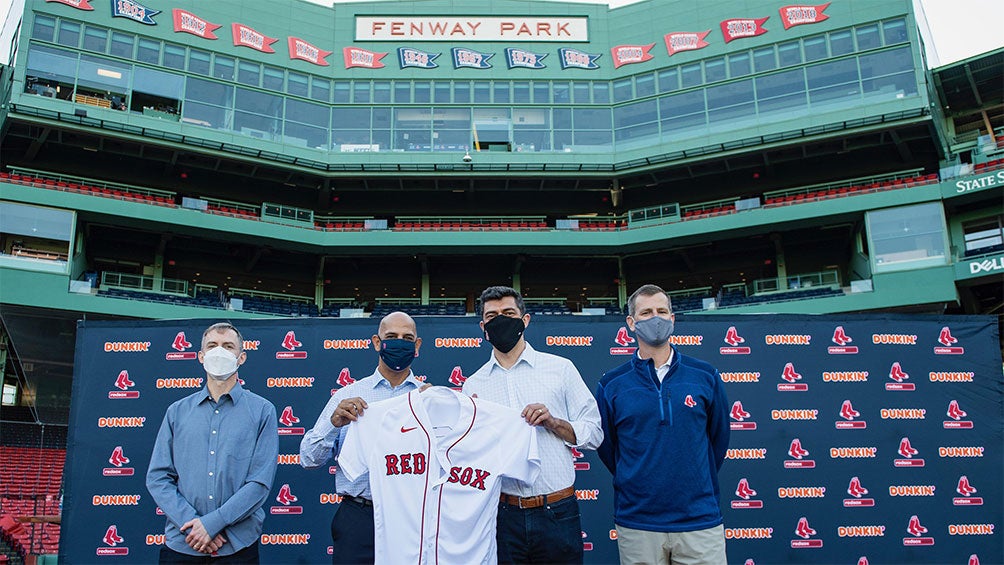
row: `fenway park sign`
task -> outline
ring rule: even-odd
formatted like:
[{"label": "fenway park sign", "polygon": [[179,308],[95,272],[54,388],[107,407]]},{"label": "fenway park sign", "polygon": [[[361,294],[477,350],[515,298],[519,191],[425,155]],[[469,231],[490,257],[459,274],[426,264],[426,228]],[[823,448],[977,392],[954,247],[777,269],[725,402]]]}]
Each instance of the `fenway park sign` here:
[{"label": "fenway park sign", "polygon": [[452,16],[404,16],[382,15],[378,16],[357,16],[355,20],[355,40],[360,41],[473,41],[588,42],[588,21],[586,17],[506,17]]}]

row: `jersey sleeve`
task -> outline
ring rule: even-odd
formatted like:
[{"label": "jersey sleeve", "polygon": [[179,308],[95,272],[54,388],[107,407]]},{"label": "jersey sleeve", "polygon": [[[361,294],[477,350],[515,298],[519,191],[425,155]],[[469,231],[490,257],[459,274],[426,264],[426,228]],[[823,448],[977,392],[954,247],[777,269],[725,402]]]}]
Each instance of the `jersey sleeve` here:
[{"label": "jersey sleeve", "polygon": [[499,436],[497,444],[504,456],[500,474],[509,478],[528,484],[534,483],[539,475],[541,462],[539,453],[536,429],[526,423],[516,410],[504,409],[504,413],[499,420]]},{"label": "jersey sleeve", "polygon": [[369,447],[375,443],[376,435],[380,427],[373,422],[380,419],[371,407],[368,413],[355,422],[348,424],[344,441],[338,456],[338,469],[349,481],[353,481],[368,472],[370,451]]}]

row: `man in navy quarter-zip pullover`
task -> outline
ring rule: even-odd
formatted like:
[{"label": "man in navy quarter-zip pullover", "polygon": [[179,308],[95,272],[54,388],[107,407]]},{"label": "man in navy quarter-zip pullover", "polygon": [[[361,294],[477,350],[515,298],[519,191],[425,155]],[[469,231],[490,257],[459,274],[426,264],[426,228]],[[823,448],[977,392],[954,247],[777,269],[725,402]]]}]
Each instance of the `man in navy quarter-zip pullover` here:
[{"label": "man in navy quarter-zip pullover", "polygon": [[720,510],[718,474],[729,443],[728,402],[718,371],[707,363],[676,351],[669,342],[675,321],[669,297],[662,288],[651,284],[640,287],[629,297],[627,325],[638,339],[638,354],[628,362],[604,374],[595,392],[605,437],[597,453],[612,474],[615,493],[614,516],[621,564],[726,564],[726,554],[722,514]]}]

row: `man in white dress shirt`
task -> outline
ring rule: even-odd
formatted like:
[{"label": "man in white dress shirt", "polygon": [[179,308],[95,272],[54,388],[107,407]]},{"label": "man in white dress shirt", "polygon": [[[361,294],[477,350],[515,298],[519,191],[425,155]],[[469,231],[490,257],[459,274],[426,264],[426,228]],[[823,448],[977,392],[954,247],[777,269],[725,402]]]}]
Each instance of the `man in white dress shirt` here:
[{"label": "man in white dress shirt", "polygon": [[598,408],[594,398],[571,361],[555,355],[536,351],[525,340],[523,334],[530,320],[520,293],[511,287],[493,286],[484,290],[480,299],[482,319],[480,325],[493,349],[490,360],[465,381],[463,393],[521,410],[521,415],[528,424],[536,427],[542,472],[531,486],[503,479],[497,522],[498,559],[500,563],[581,563],[583,558],[580,515],[574,488],[575,471],[571,448],[596,449],[603,439]]}]

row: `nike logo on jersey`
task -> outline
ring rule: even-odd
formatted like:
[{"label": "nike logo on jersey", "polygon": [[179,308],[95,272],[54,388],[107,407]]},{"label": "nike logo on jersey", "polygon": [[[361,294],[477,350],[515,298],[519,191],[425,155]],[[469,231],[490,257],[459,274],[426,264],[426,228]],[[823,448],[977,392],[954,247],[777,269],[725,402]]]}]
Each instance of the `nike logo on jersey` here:
[{"label": "nike logo on jersey", "polygon": [[401,433],[406,433],[411,431],[415,429],[417,429],[417,427],[411,427],[405,428],[407,427],[402,426],[400,430]]}]

